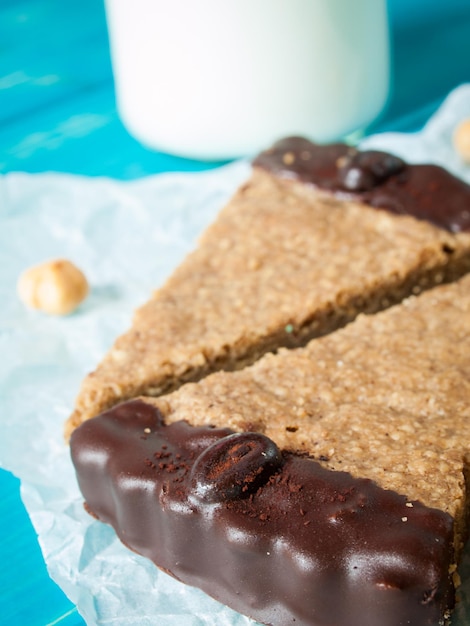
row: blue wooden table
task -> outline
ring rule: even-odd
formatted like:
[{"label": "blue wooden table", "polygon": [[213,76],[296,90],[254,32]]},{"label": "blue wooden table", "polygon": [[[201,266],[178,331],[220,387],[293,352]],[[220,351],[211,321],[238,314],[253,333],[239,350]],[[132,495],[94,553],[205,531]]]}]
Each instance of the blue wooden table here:
[{"label": "blue wooden table", "polygon": [[[129,136],[117,116],[104,10],[102,0],[0,0],[0,173],[15,171],[37,172],[58,171],[94,176],[104,175],[122,179],[130,179],[165,171],[194,171],[216,167],[219,163],[202,163],[147,150]],[[466,0],[389,0],[393,48],[393,89],[387,112],[368,131],[375,132],[386,130],[414,131],[422,125],[451,89],[464,82],[470,82],[470,2]],[[76,609],[49,578],[32,527],[19,497],[19,481],[9,473],[0,471],[0,624],[38,626],[49,624],[84,624]]]}]

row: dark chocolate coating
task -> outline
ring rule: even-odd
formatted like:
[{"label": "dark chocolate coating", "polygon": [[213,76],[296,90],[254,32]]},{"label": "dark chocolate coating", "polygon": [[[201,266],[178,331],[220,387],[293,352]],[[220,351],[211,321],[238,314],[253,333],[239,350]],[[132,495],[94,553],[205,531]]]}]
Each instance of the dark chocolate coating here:
[{"label": "dark chocolate coating", "polygon": [[[142,401],[130,401],[82,424],[71,436],[71,454],[88,510],[102,521],[111,524],[125,544],[183,582],[196,586],[234,609],[266,624],[305,626],[436,626],[454,597],[448,569],[453,557],[452,543],[453,521],[449,515],[416,502],[408,507],[406,497],[344,472],[329,471],[312,459],[279,452],[274,443],[261,435],[246,433],[234,437],[228,428],[194,427],[182,421],[166,426],[158,410]],[[226,489],[231,471],[236,484],[246,486],[241,492],[225,492],[218,498],[201,496],[196,483],[205,457],[211,469],[202,472],[203,483],[209,474]]]},{"label": "dark chocolate coating", "polygon": [[454,233],[470,230],[470,186],[441,167],[434,165],[411,165],[388,153],[377,151],[359,151],[344,144],[317,145],[301,137],[292,137],[276,142],[272,148],[261,153],[254,161],[254,165],[269,171],[278,176],[302,181],[345,198],[355,198],[373,207],[383,209],[393,213],[411,215]]}]

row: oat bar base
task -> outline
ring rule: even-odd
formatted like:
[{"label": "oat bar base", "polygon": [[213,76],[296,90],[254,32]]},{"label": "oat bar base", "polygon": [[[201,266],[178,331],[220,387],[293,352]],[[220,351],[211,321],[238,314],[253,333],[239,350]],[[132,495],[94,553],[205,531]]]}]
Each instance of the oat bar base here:
[{"label": "oat bar base", "polygon": [[118,339],[94,372],[84,380],[74,411],[66,426],[67,435],[80,423],[119,402],[142,394],[156,396],[170,392],[186,382],[198,380],[216,370],[236,370],[256,361],[265,353],[283,347],[296,347],[345,325],[361,312],[373,313],[433,285],[454,279],[470,270],[470,233],[456,235],[409,216],[397,216],[356,202],[340,200],[299,182],[280,179],[256,167],[249,181],[241,187],[213,224],[202,236],[198,246],[148,302],[136,312],[132,328]]}]

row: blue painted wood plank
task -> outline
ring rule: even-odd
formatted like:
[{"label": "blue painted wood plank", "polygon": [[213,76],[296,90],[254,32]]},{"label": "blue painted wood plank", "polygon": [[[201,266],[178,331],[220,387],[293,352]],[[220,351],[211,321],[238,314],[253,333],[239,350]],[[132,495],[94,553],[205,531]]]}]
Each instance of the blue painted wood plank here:
[{"label": "blue painted wood plank", "polygon": [[37,542],[36,535],[19,496],[19,481],[8,472],[0,470],[0,494],[1,498],[0,511],[0,557],[2,565],[0,569],[0,623],[13,626],[44,626],[53,622],[69,626],[83,626],[84,622],[73,605],[54,582],[49,577]]},{"label": "blue painted wood plank", "polygon": [[8,125],[15,120],[21,121],[43,107],[60,109],[63,99],[80,98],[80,93],[89,92],[106,84],[112,92],[112,77],[104,12],[102,4],[96,0],[87,0],[83,3],[69,2],[65,12],[58,0],[49,0],[35,3],[26,3],[20,8],[13,7],[1,13],[0,28],[1,53],[0,58],[0,125]]},{"label": "blue painted wood plank", "polygon": [[[399,120],[413,111],[422,109],[431,103],[441,101],[454,88],[460,84],[470,81],[470,2],[465,0],[465,5],[460,1],[450,3],[450,13],[445,12],[446,3],[427,3],[435,8],[429,16],[422,12],[420,26],[410,21],[398,22],[392,32],[393,58],[392,75],[393,90],[385,124]],[[414,3],[406,3],[409,8]]]},{"label": "blue painted wood plank", "polygon": [[104,175],[126,180],[164,171],[197,171],[219,166],[221,162],[202,163],[146,149],[128,134],[121,123],[109,93],[105,91],[82,95],[78,112],[74,101],[62,103],[60,115],[56,110],[47,110],[36,116],[31,116],[21,124],[21,136],[15,124],[6,129],[0,128],[0,144],[2,148],[0,155],[0,172],[16,171],[39,172],[50,170],[95,176]]}]

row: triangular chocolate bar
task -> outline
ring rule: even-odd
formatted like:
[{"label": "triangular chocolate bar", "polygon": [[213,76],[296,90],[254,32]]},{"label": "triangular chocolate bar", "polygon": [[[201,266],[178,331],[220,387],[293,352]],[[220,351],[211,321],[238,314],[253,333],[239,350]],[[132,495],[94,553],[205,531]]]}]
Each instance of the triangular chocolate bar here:
[{"label": "triangular chocolate bar", "polygon": [[123,542],[184,582],[200,587],[217,599],[263,623],[279,626],[292,623],[307,626],[369,626],[434,625],[447,623],[459,581],[456,570],[467,535],[468,512],[467,484],[470,438],[470,276],[450,285],[437,287],[377,315],[361,317],[343,329],[309,343],[307,347],[266,356],[241,372],[219,372],[162,398],[128,401],[81,426],[72,434],[71,447],[80,485],[90,511],[103,521],[112,524]]},{"label": "triangular chocolate bar", "polygon": [[408,166],[399,159],[380,152],[359,152],[342,144],[322,147],[296,137],[279,143],[255,161],[253,173],[203,235],[197,248],[187,257],[168,280],[136,314],[132,328],[118,340],[94,372],[85,379],[74,412],[67,425],[68,432],[86,419],[122,401],[142,394],[156,396],[172,391],[184,382],[198,380],[217,369],[235,370],[255,361],[263,354],[283,346],[294,347],[341,327],[362,312],[375,312],[433,285],[456,278],[470,269],[470,233],[464,232],[470,228],[470,187],[436,166]]}]

